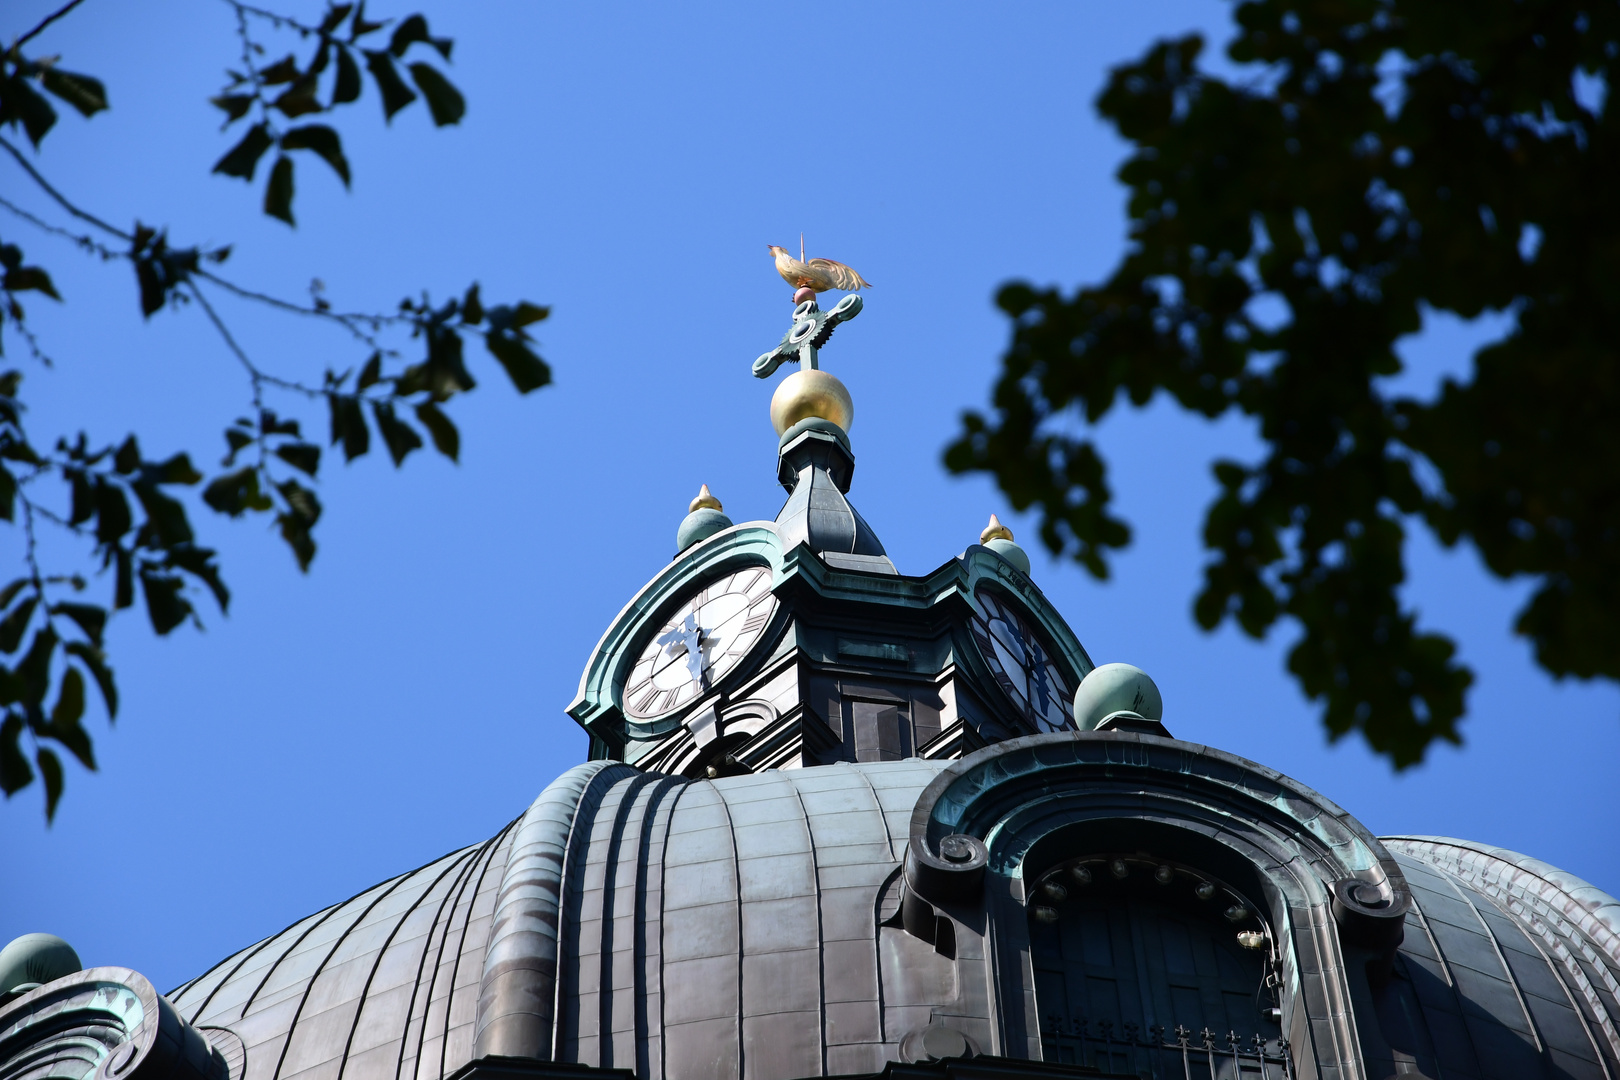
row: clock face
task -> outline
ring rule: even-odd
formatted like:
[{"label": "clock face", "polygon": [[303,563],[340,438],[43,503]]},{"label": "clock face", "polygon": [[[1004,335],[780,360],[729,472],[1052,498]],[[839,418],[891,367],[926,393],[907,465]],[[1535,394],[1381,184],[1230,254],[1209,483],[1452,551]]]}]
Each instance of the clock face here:
[{"label": "clock face", "polygon": [[654,631],[626,680],[622,710],[633,718],[658,717],[688,703],[717,684],[752,648],[770,620],[778,604],[770,589],[772,572],[766,567],[751,567],[713,581],[688,598],[663,625]]},{"label": "clock face", "polygon": [[978,592],[977,597],[986,617],[975,616],[971,624],[978,647],[999,684],[1037,730],[1045,732],[1073,729],[1072,688],[1068,686],[1058,666],[1026,621],[1008,605],[989,592]]}]

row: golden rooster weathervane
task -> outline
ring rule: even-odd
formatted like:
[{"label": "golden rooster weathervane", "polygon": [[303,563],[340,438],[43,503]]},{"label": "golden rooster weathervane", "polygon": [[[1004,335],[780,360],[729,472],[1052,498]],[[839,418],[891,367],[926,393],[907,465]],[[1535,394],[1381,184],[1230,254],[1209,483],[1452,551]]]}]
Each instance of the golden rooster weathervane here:
[{"label": "golden rooster weathervane", "polygon": [[[751,369],[757,378],[769,378],[784,362],[799,362],[800,370],[781,382],[771,402],[772,423],[780,437],[802,420],[828,421],[846,433],[853,419],[853,401],[841,381],[819,369],[818,354],[838,325],[859,315],[864,301],[854,290],[871,286],[855,269],[830,259],[804,259],[802,234],[799,260],[778,245],[768,245],[779,275],[794,287],[792,325],[776,347],[755,360]],[[828,311],[821,310],[815,296],[832,288],[849,292]]]},{"label": "golden rooster weathervane", "polygon": [[812,295],[834,289],[852,292],[871,285],[852,268],[838,261],[823,258],[805,259],[802,232],[800,259],[794,259],[790,252],[778,245],[768,245],[768,249],[774,257],[776,268],[781,277],[796,289],[794,299],[797,304],[810,297],[800,295],[807,289],[812,291]]}]

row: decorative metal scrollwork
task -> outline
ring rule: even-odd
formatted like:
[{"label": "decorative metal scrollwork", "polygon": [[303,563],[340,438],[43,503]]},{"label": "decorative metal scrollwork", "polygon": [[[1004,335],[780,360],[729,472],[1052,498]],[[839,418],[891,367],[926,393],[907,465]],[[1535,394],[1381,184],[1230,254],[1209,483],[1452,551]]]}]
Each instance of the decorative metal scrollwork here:
[{"label": "decorative metal scrollwork", "polygon": [[38,987],[0,1009],[0,1080],[231,1080],[231,1069],[224,1058],[196,1028],[186,1023],[142,975],[127,968],[101,967],[78,972]]}]

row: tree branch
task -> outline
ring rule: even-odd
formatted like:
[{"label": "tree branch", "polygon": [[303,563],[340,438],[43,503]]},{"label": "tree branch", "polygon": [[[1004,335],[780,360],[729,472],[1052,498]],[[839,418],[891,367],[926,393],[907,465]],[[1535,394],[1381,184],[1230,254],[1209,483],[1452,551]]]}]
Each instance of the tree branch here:
[{"label": "tree branch", "polygon": [[44,31],[49,25],[65,16],[80,4],[84,0],[71,0],[67,4],[53,13],[47,16],[32,29],[17,39],[11,47],[12,52]]},{"label": "tree branch", "polygon": [[16,146],[4,137],[0,137],[0,145],[9,153],[37,184],[44,191],[70,214],[128,242],[133,242],[133,236],[113,226],[76,206],[58,191],[37,171]]}]

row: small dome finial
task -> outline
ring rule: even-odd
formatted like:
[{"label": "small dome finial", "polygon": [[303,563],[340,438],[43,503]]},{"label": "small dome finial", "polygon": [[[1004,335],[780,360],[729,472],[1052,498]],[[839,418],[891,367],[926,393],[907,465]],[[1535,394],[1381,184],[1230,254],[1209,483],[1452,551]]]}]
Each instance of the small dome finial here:
[{"label": "small dome finial", "polygon": [[719,499],[715,497],[705,483],[701,487],[700,493],[689,503],[689,514],[702,509],[711,509],[717,511],[723,511],[723,507]]},{"label": "small dome finial", "polygon": [[999,520],[996,514],[992,513],[986,526],[980,533],[980,544],[989,544],[990,540],[999,539],[1011,542],[1015,540],[1012,531]]}]

